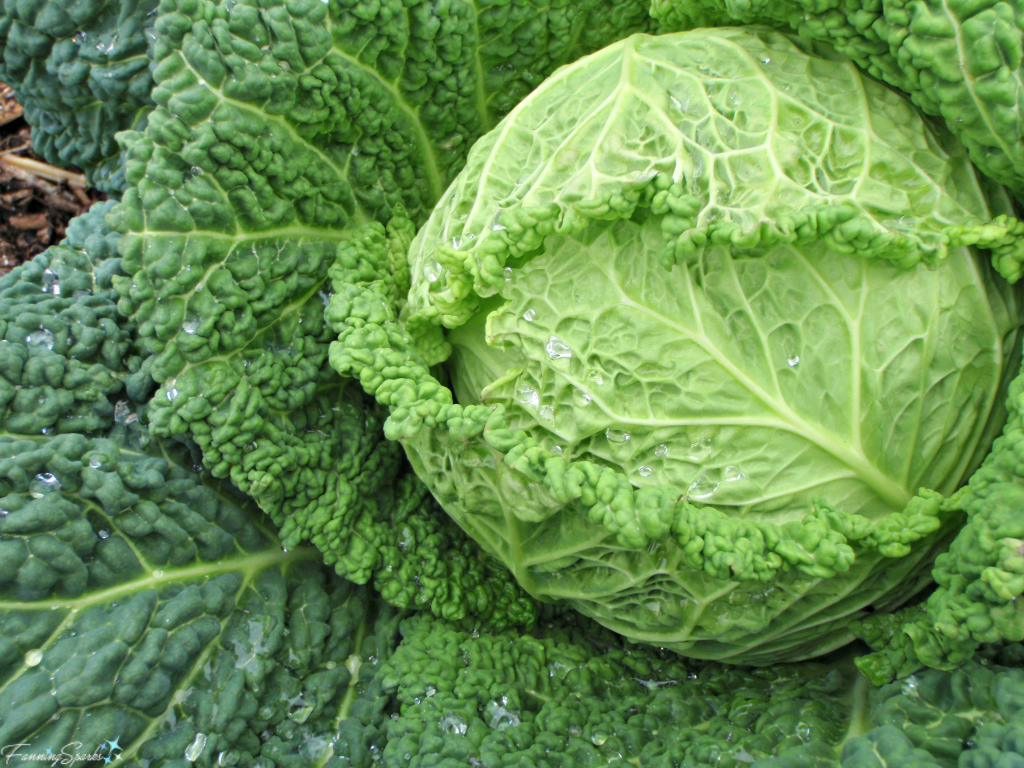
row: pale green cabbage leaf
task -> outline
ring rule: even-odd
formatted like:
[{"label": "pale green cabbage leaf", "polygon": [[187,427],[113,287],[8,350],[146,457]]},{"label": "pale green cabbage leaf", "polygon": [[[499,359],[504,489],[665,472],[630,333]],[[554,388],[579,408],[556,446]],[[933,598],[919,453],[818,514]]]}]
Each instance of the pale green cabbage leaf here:
[{"label": "pale green cabbage leaf", "polygon": [[901,96],[862,76],[853,64],[824,49],[770,31],[721,29],[652,38],[638,35],[560,70],[480,141],[410,248],[411,288],[404,309],[388,282],[388,241],[379,230],[339,256],[328,320],[339,334],[330,361],[392,409],[386,433],[402,441],[416,469],[448,512],[537,598],[563,601],[625,635],[695,656],[761,664],[819,654],[848,642],[847,624],[870,606],[881,611],[903,603],[928,583],[930,566],[962,520],[957,489],[977,467],[1005,419],[1005,386],[1018,361],[1019,299],[976,247],[990,248],[996,270],[1017,260],[1016,230],[1005,192],[980,180],[957,143],[931,128]]}]

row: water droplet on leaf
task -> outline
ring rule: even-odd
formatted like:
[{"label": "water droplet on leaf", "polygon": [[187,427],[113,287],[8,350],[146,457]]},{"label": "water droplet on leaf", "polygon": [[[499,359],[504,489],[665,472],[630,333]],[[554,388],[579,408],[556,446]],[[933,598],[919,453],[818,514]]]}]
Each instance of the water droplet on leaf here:
[{"label": "water droplet on leaf", "polygon": [[723,479],[727,482],[736,482],[745,479],[744,473],[736,466],[731,465],[726,467],[723,473]]},{"label": "water droplet on leaf", "polygon": [[528,386],[524,385],[520,385],[516,390],[515,395],[516,402],[525,405],[536,407],[539,403],[539,395],[535,390]]},{"label": "water droplet on leaf", "polygon": [[629,441],[630,437],[629,433],[625,431],[608,428],[605,433],[607,440],[612,443],[623,444]]},{"label": "water droplet on leaf", "polygon": [[442,718],[439,723],[441,729],[446,733],[450,733],[458,735],[465,735],[468,729],[466,722],[461,716],[455,713],[447,713]]},{"label": "water droplet on leaf", "polygon": [[39,330],[34,331],[25,338],[28,345],[41,346],[49,350],[53,350],[55,343],[55,338],[53,333],[47,329],[41,327]]},{"label": "water droplet on leaf", "polygon": [[546,345],[546,349],[549,356],[552,360],[572,358],[572,350],[566,343],[557,337],[551,336]]},{"label": "water droplet on leaf", "polygon": [[51,473],[41,473],[34,477],[29,486],[29,493],[34,498],[40,498],[49,493],[57,492],[62,488],[62,484],[56,476]]},{"label": "water droplet on leaf", "polygon": [[718,487],[718,482],[711,481],[708,477],[706,472],[701,472],[699,476],[692,482],[687,491],[686,495],[688,499],[704,500],[709,498],[714,494]]},{"label": "water droplet on leaf", "polygon": [[206,745],[208,737],[202,733],[197,733],[194,739],[187,747],[184,753],[184,758],[190,762],[195,762],[201,755]]},{"label": "water droplet on leaf", "polygon": [[61,293],[59,277],[57,273],[51,269],[48,268],[43,271],[41,282],[41,289],[43,293],[52,294],[58,297]]}]

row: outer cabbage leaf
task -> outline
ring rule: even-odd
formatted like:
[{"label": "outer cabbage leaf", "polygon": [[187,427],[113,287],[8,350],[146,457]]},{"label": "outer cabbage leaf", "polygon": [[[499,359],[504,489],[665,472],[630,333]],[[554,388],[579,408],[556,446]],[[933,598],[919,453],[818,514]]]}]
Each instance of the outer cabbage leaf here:
[{"label": "outer cabbage leaf", "polygon": [[82,167],[92,184],[107,192],[119,192],[124,185],[121,151],[114,137],[117,131],[141,128],[153,106],[149,48],[158,0],[93,0],[71,3],[49,0],[22,2],[7,0],[0,7],[0,79],[14,87],[32,131],[34,148],[52,163]]},{"label": "outer cabbage leaf", "polygon": [[179,444],[155,442],[137,419],[97,439],[72,434],[33,438],[0,438],[0,704],[0,733],[9,763],[30,765],[34,755],[89,755],[127,765],[369,765],[382,740],[363,725],[373,720],[374,700],[361,694],[396,641],[396,611],[323,567],[315,548],[283,549],[252,505],[230,495],[186,468],[193,459]]},{"label": "outer cabbage leaf", "polygon": [[[339,334],[330,362],[392,409],[385,431],[403,442],[416,470],[460,526],[508,565],[531,595],[564,601],[627,636],[697,656],[765,664],[822,653],[849,641],[848,622],[866,606],[886,611],[928,583],[928,569],[959,525],[957,488],[982,461],[1002,422],[1005,388],[1018,360],[1019,299],[970,244],[993,244],[1016,227],[1004,191],[985,191],[960,147],[930,129],[902,97],[864,77],[848,60],[815,56],[811,46],[765,30],[704,30],[699,33],[629,39],[561,70],[480,142],[410,249],[412,283],[407,304],[390,301],[386,262],[370,244],[338,263],[328,320]],[[430,374],[445,359],[455,396]]]},{"label": "outer cabbage leaf", "polygon": [[393,717],[383,722],[388,741],[380,755],[386,768],[410,765],[449,768],[470,765],[514,765],[547,768],[605,765],[681,766],[714,765],[723,768],[876,768],[914,765],[923,768],[1006,765],[1018,759],[1024,675],[1019,668],[1006,668],[980,656],[955,672],[930,671],[875,690],[854,670],[849,653],[815,663],[747,669],[713,663],[683,662],[674,654],[633,647],[566,614],[541,624],[527,636],[509,633],[472,635],[420,616],[403,621],[401,644],[375,677]]},{"label": "outer cabbage leaf", "polygon": [[1007,400],[1009,419],[984,463],[959,494],[967,519],[947,551],[938,556],[933,574],[938,586],[922,605],[888,616],[873,616],[854,629],[876,650],[857,662],[864,673],[876,683],[908,675],[924,666],[953,669],[972,656],[982,644],[1024,641],[1024,620],[1019,601],[1024,592],[1024,523],[1020,511],[1024,502],[1020,479],[1024,476],[1022,441],[1024,437],[1024,371],[1010,385]]},{"label": "outer cabbage leaf", "polygon": [[115,407],[111,400],[126,388],[140,401],[154,388],[132,343],[130,326],[123,324],[117,313],[117,294],[112,287],[112,279],[121,273],[116,251],[117,234],[110,231],[102,219],[114,203],[100,203],[71,222],[64,242],[0,278],[0,423],[5,433],[34,436],[68,432],[88,433],[113,427]]},{"label": "outer cabbage leaf", "polygon": [[[288,545],[312,540],[341,574],[360,582],[376,576],[383,589],[429,603],[434,592],[448,617],[489,602],[497,615],[523,621],[533,610],[515,597],[469,598],[483,577],[482,564],[429,542],[451,538],[434,525],[414,535],[401,520],[389,521],[390,510],[430,506],[421,488],[401,477],[400,449],[379,439],[376,417],[327,364],[327,346],[334,333],[322,321],[328,271],[348,242],[373,220],[390,221],[390,251],[403,254],[414,230],[463,163],[468,146],[555,67],[649,22],[641,2],[568,4],[364,3],[310,0],[281,4],[165,1],[156,20],[154,110],[145,133],[124,134],[129,188],[116,214],[128,279],[118,282],[122,311],[136,322],[141,350],[153,357],[152,374],[161,387],[149,412],[154,434],[195,439],[212,474],[230,479],[273,517]],[[394,555],[411,542],[422,545],[418,570],[401,569]],[[401,285],[409,280],[401,258],[393,271]],[[516,593],[507,580],[495,592]],[[427,575],[441,587],[428,589]]]}]

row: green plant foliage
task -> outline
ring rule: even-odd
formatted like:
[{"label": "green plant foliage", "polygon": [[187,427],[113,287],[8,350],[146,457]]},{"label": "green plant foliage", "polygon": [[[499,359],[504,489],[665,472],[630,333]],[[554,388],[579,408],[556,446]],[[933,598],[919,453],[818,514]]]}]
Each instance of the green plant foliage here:
[{"label": "green plant foliage", "polygon": [[74,3],[45,0],[22,2],[7,0],[0,5],[0,79],[14,87],[32,130],[33,148],[53,164],[78,166],[85,170],[92,185],[114,194],[124,187],[123,165],[115,136],[117,131],[142,128],[153,105],[149,50],[158,0],[86,0]]},{"label": "green plant foliage", "polygon": [[874,77],[908,94],[918,108],[943,120],[951,133],[962,143],[979,169],[997,182],[1007,186],[1019,199],[1024,193],[1024,123],[1022,119],[1020,82],[1024,76],[1024,38],[1016,4],[987,1],[982,3],[886,0],[866,3],[855,0],[821,4],[799,0],[746,0],[739,2],[713,0],[653,0],[650,12],[669,29],[692,29],[698,27],[743,24],[767,24],[791,30],[809,39],[828,43]]},{"label": "green plant foliage", "polygon": [[[152,376],[160,385],[149,411],[154,435],[195,440],[212,475],[230,480],[272,516],[288,546],[311,540],[340,574],[362,583],[373,577],[386,595],[403,605],[429,604],[448,617],[480,609],[500,622],[528,620],[533,611],[509,583],[488,592],[483,586],[485,565],[461,553],[454,525],[408,523],[411,514],[439,519],[425,492],[405,471],[400,448],[382,439],[377,411],[327,365],[328,342],[335,336],[322,317],[329,296],[328,272],[347,243],[370,221],[391,221],[395,252],[403,250],[458,168],[472,142],[559,64],[650,23],[637,2],[504,5],[389,3],[373,5],[309,0],[271,7],[249,2],[189,2],[163,2],[153,30],[154,109],[145,132],[123,133],[128,189],[114,216],[128,277],[117,280],[122,312],[135,321],[140,349],[152,359]],[[421,565],[411,570],[398,564],[401,551],[406,562],[420,551]]]},{"label": "green plant foliage", "polygon": [[[930,129],[903,98],[866,78],[848,61],[768,30],[706,30],[699,33],[632,38],[559,71],[483,139],[408,251],[412,282],[405,305],[391,299],[389,242],[380,233],[341,255],[327,318],[339,334],[330,361],[391,409],[385,432],[404,443],[415,468],[450,514],[539,599],[562,600],[625,635],[695,656],[765,664],[821,653],[850,641],[847,623],[868,605],[884,612],[926,585],[931,564],[963,520],[956,490],[980,464],[1004,420],[1005,387],[1018,366],[1019,299],[971,244],[990,245],[1016,227],[1003,191],[986,192],[958,145]],[[994,265],[1017,264],[1014,247],[994,246]],[[452,390],[434,378],[432,366],[443,362]]]}]

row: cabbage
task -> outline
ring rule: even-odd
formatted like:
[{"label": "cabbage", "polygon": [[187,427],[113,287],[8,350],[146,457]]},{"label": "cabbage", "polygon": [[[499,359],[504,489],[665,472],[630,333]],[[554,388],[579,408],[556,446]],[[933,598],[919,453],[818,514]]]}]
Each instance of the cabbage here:
[{"label": "cabbage", "polygon": [[868,78],[833,52],[767,30],[749,29],[633,37],[558,71],[483,138],[408,250],[411,290],[383,314],[366,314],[345,285],[379,297],[383,288],[364,269],[387,238],[367,239],[339,273],[329,317],[340,334],[331,362],[391,408],[388,435],[401,439],[417,472],[452,517],[538,599],[563,601],[625,636],[700,657],[766,665],[821,654],[850,641],[849,621],[906,602],[930,582],[929,568],[963,521],[957,490],[985,457],[1005,418],[1005,387],[1019,363],[1019,295],[993,269],[1012,250],[1006,193],[981,181],[957,143],[925,122],[905,99]]}]

